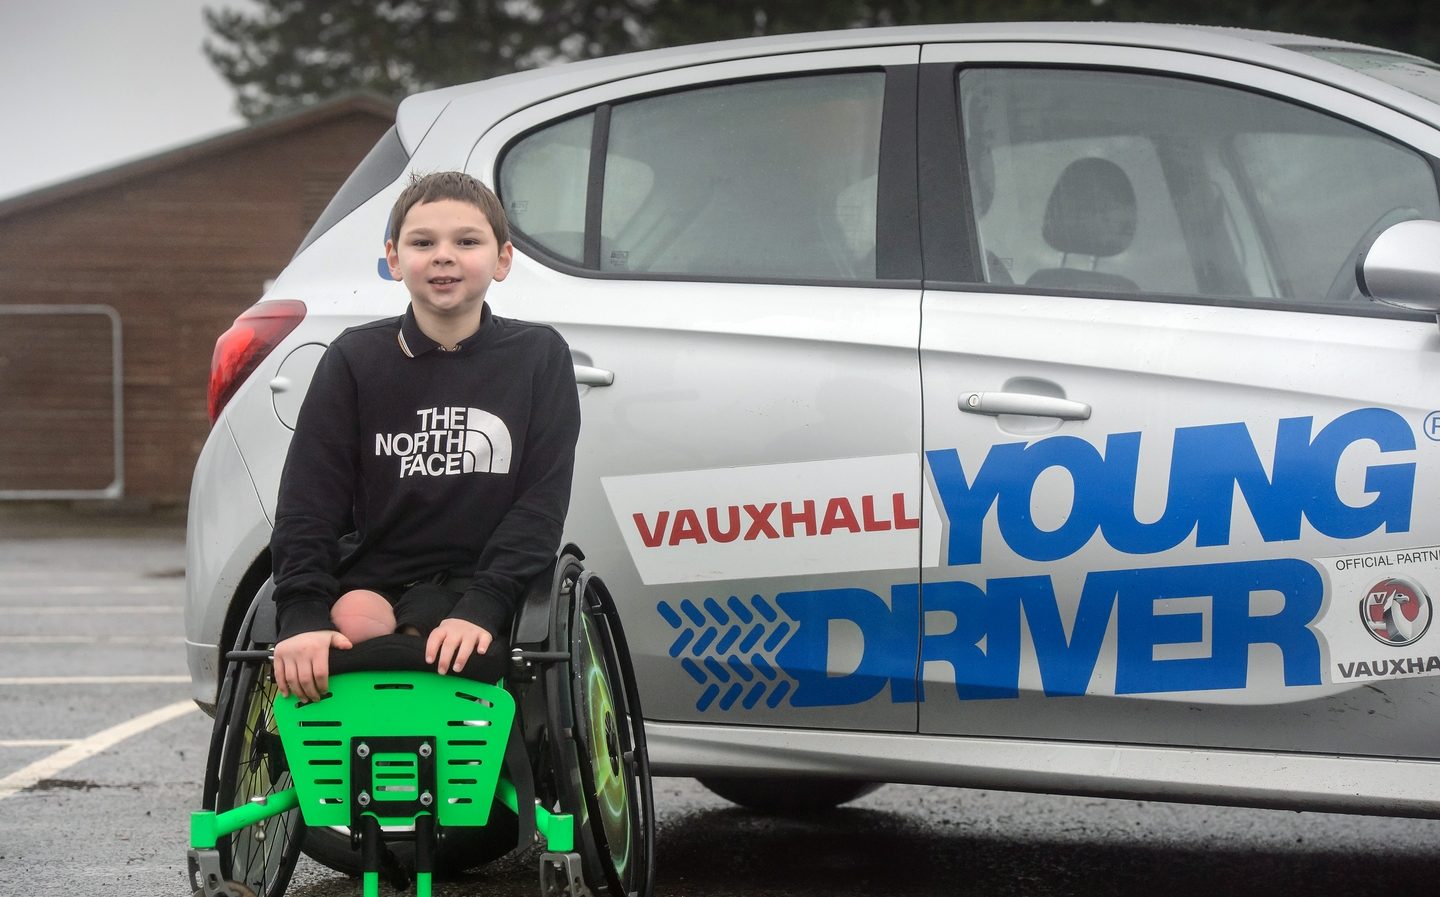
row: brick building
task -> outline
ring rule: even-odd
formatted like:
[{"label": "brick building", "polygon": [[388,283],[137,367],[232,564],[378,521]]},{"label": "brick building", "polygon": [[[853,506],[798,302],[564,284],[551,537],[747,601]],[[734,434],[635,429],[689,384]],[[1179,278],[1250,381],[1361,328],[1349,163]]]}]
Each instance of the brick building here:
[{"label": "brick building", "polygon": [[394,105],[367,96],[342,99],[0,202],[0,500],[106,497],[159,506],[185,502],[196,457],[209,431],[207,388],[213,343],[238,314],[259,298],[265,281],[276,276],[347,175],[394,121]]}]

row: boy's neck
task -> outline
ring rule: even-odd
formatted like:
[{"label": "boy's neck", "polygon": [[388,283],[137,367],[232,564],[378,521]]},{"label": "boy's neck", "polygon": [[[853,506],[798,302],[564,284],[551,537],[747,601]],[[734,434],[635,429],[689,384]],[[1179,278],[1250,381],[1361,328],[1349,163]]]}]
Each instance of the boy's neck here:
[{"label": "boy's neck", "polygon": [[484,303],[472,314],[454,318],[443,318],[426,313],[412,304],[412,311],[417,325],[424,334],[446,349],[453,349],[462,341],[478,332],[482,323]]}]

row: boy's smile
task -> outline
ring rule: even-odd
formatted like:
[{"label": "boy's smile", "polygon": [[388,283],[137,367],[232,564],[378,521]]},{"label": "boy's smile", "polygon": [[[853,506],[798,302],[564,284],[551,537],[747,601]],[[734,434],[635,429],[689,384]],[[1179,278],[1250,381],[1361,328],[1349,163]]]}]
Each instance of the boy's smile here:
[{"label": "boy's smile", "polygon": [[[414,205],[406,215],[397,240],[386,243],[387,260],[392,276],[403,281],[410,293],[417,320],[423,330],[443,343],[455,338],[456,328],[467,329],[457,337],[462,339],[478,327],[482,305],[490,284],[507,277],[512,258],[511,244],[499,245],[487,216],[476,206],[459,200],[447,199]],[[430,332],[432,328],[444,334]]]}]

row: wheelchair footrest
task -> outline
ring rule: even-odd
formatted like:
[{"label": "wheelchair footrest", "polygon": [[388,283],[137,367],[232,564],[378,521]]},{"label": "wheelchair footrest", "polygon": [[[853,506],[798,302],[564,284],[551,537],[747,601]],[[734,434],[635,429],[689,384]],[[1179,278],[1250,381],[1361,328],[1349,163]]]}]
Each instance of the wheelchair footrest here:
[{"label": "wheelchair footrest", "polygon": [[594,897],[593,893],[585,883],[581,857],[576,851],[562,853],[556,852],[545,852],[540,856],[539,870],[541,897]]},{"label": "wheelchair footrest", "polygon": [[244,897],[253,893],[249,889],[226,879],[222,872],[218,849],[211,848],[191,848],[187,855],[187,865],[192,891],[196,894],[202,894],[206,897]]}]

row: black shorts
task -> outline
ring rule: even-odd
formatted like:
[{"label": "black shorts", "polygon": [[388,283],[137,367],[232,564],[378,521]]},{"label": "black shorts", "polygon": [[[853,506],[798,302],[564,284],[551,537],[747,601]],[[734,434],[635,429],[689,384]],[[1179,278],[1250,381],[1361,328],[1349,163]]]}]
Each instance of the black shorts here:
[{"label": "black shorts", "polygon": [[[397,633],[368,640],[348,650],[330,650],[330,662],[332,674],[359,670],[434,669],[424,662],[424,644],[429,635],[454,609],[471,580],[444,576],[405,586],[371,589],[386,598],[393,606],[398,629],[408,626],[414,626],[420,638]],[[485,654],[472,656],[459,676],[491,683],[499,681],[507,673],[509,661],[508,631],[492,633],[493,642]]]},{"label": "black shorts", "polygon": [[396,619],[397,631],[411,625],[421,637],[425,638],[446,618],[450,616],[463,594],[465,588],[455,589],[449,584],[427,580],[415,584],[391,588],[374,589],[391,603]]}]

